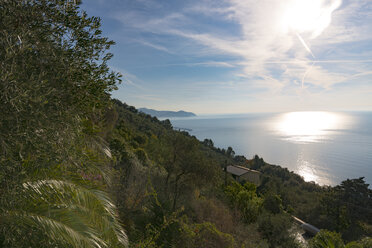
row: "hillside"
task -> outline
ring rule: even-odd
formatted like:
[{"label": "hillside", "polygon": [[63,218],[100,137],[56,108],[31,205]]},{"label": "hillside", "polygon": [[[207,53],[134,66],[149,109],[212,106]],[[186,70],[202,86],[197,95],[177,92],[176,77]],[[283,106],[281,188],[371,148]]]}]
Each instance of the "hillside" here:
[{"label": "hillside", "polygon": [[168,117],[166,118],[175,117],[192,117],[197,115],[191,112],[188,112],[180,110],[181,111],[160,111],[152,109],[144,108],[139,108],[138,110],[146,114],[160,118],[163,118]]},{"label": "hillside", "polygon": [[[367,209],[371,201],[368,196],[371,192],[362,179],[348,180],[339,186],[332,188],[306,182],[298,175],[283,168],[265,163],[263,159],[256,156],[250,160],[242,156],[235,155],[231,147],[224,149],[214,147],[212,140],[199,141],[188,133],[173,130],[171,123],[167,120],[160,121],[156,118],[138,111],[134,108],[114,99],[117,118],[115,127],[109,135],[110,147],[117,161],[116,167],[116,199],[130,239],[141,248],[151,243],[155,247],[233,247],[301,247],[291,234],[295,225],[288,212],[318,227],[341,232],[346,241],[356,240],[371,235],[370,222],[361,216],[370,216],[370,211],[349,202],[346,208],[340,202],[345,200],[344,194],[357,184],[362,192],[368,189],[358,201],[364,201],[363,206]],[[222,171],[226,164],[240,165],[262,172],[261,185],[256,188],[253,184],[247,183],[243,185],[237,184],[233,178]],[[334,216],[332,206],[343,210],[347,216]],[[346,218],[349,224],[341,227],[339,218]],[[332,236],[337,234],[325,233]],[[357,226],[359,231],[355,232]]]},{"label": "hillside", "polygon": [[[37,248],[41,247],[52,248],[169,248],[173,247],[186,248],[236,248],[251,247],[270,248],[279,247],[286,248],[302,246],[294,236],[298,231],[291,214],[322,229],[309,243],[309,248],[342,247],[372,248],[372,192],[362,178],[346,180],[334,187],[322,187],[314,183],[305,182],[300,176],[281,167],[269,164],[257,156],[251,159],[236,155],[232,147],[217,148],[211,139],[200,141],[186,132],[174,130],[169,120],[161,120],[111,97],[121,81],[121,75],[111,70],[108,63],[112,56],[109,52],[114,42],[103,36],[100,18],[92,17],[78,7],[81,1],[22,1],[4,0],[0,7],[2,30],[0,34],[0,197],[0,248]],[[259,171],[261,175],[259,186],[245,181],[238,182],[223,169],[229,165],[238,165]]]}]

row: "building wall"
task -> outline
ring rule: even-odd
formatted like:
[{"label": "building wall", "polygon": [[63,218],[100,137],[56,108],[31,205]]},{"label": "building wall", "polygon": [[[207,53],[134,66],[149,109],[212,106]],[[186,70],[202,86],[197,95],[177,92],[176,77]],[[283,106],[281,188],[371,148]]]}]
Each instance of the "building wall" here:
[{"label": "building wall", "polygon": [[258,172],[251,171],[249,172],[248,172],[240,176],[239,179],[240,182],[246,180],[244,181],[248,181],[255,184],[256,186],[260,185],[260,173]]}]

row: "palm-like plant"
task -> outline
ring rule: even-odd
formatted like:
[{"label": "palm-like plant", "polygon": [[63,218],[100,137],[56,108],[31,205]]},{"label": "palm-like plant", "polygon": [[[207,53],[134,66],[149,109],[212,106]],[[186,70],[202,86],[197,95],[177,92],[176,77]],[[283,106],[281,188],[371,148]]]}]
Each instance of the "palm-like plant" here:
[{"label": "palm-like plant", "polygon": [[344,248],[345,246],[342,239],[340,234],[338,233],[325,230],[321,230],[321,231],[317,233],[317,234],[309,243],[309,247],[314,248]]},{"label": "palm-like plant", "polygon": [[101,162],[107,163],[98,148],[102,143],[99,139],[99,125],[110,98],[109,93],[120,80],[117,74],[110,71],[106,63],[112,56],[105,51],[114,43],[101,35],[99,18],[91,17],[79,9],[79,0],[2,0],[0,6],[0,247],[121,247],[126,245],[127,238],[116,217],[115,207],[103,191],[106,183],[83,179],[82,174]]},{"label": "palm-like plant", "polygon": [[59,180],[41,180],[37,181],[23,183],[21,190],[18,195],[19,199],[11,205],[1,207],[0,214],[1,224],[15,227],[19,232],[28,231],[35,229],[42,232],[45,236],[58,243],[62,244],[66,244],[70,247],[125,247],[127,244],[127,237],[117,220],[114,206],[107,195],[102,191],[83,187],[73,183]]}]

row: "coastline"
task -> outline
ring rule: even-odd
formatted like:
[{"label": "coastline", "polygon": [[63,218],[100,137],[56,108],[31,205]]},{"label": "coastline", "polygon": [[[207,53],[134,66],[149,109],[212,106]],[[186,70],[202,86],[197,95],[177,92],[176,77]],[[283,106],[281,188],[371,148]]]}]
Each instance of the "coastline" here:
[{"label": "coastline", "polygon": [[[189,133],[200,140],[211,139],[218,148],[222,149],[231,146],[237,154],[241,154],[249,159],[257,154],[265,159],[270,164],[277,164],[302,176],[307,181],[314,181],[321,185],[329,185],[333,186],[348,178],[358,178],[364,175],[368,183],[372,184],[372,171],[369,167],[372,163],[372,132],[368,125],[372,122],[372,112],[352,112],[351,117],[359,121],[358,126],[352,126],[348,129],[328,130],[319,132],[325,137],[315,137],[316,141],[305,142],[300,140],[295,136],[296,140],[291,140],[291,136],[283,136],[275,132],[272,126],[281,114],[260,113],[232,115],[206,115],[190,118],[173,118],[169,119],[175,127],[190,129]],[[304,137],[309,140],[309,135]]]}]

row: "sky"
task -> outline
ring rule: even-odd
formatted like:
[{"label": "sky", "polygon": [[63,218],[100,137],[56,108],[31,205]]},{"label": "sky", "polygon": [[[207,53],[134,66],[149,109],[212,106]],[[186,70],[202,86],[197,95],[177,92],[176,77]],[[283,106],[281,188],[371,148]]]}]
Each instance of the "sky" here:
[{"label": "sky", "polygon": [[117,43],[110,51],[115,55],[109,64],[113,70],[122,73],[123,81],[118,90],[113,93],[113,97],[138,108],[145,107],[160,110],[183,110],[201,114],[304,111],[372,111],[372,1],[366,0],[186,0],[84,0],[81,8],[91,15],[101,17],[103,34]]}]

